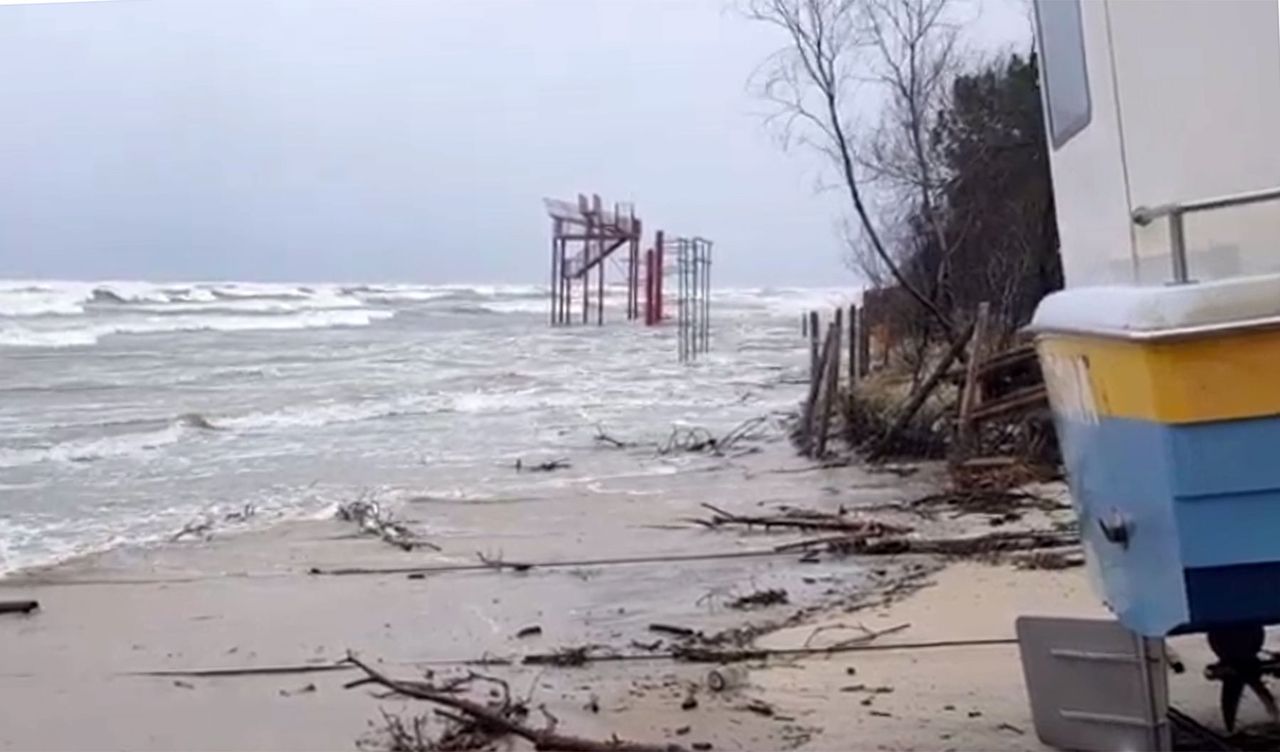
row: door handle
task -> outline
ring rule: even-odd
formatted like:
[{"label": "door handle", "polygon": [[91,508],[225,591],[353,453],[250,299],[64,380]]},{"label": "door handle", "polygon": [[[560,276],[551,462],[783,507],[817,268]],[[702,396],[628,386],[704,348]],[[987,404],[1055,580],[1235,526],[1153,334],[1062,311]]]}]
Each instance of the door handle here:
[{"label": "door handle", "polygon": [[1103,536],[1108,542],[1118,545],[1123,548],[1127,548],[1131,538],[1131,523],[1118,511],[1113,510],[1110,521],[1105,520],[1100,516],[1097,521],[1098,526]]}]

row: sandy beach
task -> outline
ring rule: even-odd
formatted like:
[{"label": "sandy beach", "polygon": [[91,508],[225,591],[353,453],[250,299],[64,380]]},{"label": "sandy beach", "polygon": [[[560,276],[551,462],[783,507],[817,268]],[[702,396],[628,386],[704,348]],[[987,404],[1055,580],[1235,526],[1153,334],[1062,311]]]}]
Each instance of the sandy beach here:
[{"label": "sandy beach", "polygon": [[[39,599],[39,612],[0,617],[0,746],[6,749],[349,749],[358,742],[378,745],[382,713],[431,715],[429,706],[342,685],[361,675],[354,667],[332,668],[350,651],[397,677],[465,675],[468,661],[502,658],[511,663],[481,668],[559,718],[560,731],[593,738],[712,745],[716,749],[1036,749],[1015,644],[777,657],[734,665],[732,686],[716,692],[707,685],[709,665],[661,658],[591,662],[581,666],[520,665],[523,657],[583,646],[592,657],[662,652],[670,638],[649,629],[655,622],[711,633],[749,627],[752,649],[822,647],[871,630],[898,629],[866,643],[878,647],[936,641],[1011,639],[1018,614],[1104,615],[1079,569],[1048,572],[971,562],[947,564],[925,557],[804,557],[769,550],[814,534],[806,531],[706,529],[687,520],[707,514],[702,501],[741,515],[791,507],[834,512],[876,506],[876,519],[902,519],[883,506],[924,496],[940,482],[939,469],[926,466],[907,478],[857,468],[810,469],[777,439],[735,459],[697,456],[669,475],[616,480],[611,493],[477,504],[425,498],[397,510],[405,523],[488,531],[485,535],[436,536],[441,551],[402,551],[337,520],[302,522],[192,542],[117,550],[0,580],[0,596]],[[1192,679],[1173,685],[1179,706],[1213,719],[1213,688],[1198,677],[1196,644],[1185,651]],[[991,529],[983,515],[942,515],[912,524],[934,536]],[[737,597],[769,589],[785,590],[787,603],[746,610],[729,607]],[[477,555],[510,563],[595,562],[522,570],[481,567]],[[454,568],[415,576],[403,569]],[[1014,525],[1042,525],[1042,512]],[[641,450],[629,450],[637,462],[652,461]],[[356,569],[365,573],[313,574]]]}]

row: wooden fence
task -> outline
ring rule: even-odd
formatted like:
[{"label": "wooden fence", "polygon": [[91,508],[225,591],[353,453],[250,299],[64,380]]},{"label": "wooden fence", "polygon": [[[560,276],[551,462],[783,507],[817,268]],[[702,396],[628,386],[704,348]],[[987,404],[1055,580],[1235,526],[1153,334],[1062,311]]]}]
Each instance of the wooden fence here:
[{"label": "wooden fence", "polygon": [[[833,411],[848,408],[838,404],[843,373],[851,393],[857,381],[867,375],[870,363],[869,331],[857,305],[851,305],[847,308],[836,308],[824,327],[819,311],[810,311],[802,316],[801,326],[802,334],[808,338],[810,349],[809,389],[803,407],[800,429],[801,450],[807,456],[824,457]],[[845,333],[847,312],[847,338]]]}]

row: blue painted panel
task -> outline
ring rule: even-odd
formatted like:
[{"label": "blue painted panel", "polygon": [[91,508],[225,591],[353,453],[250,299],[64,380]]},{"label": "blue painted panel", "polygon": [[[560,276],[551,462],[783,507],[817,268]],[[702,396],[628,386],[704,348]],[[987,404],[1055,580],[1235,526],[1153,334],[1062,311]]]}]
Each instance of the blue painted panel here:
[{"label": "blue painted panel", "polygon": [[[1168,429],[1163,425],[1139,420],[1104,418],[1097,423],[1059,419],[1057,424],[1072,493],[1080,517],[1082,540],[1092,569],[1098,576],[1106,603],[1127,627],[1147,636],[1161,636],[1189,622],[1189,617],[1171,485],[1172,475]],[[1129,520],[1132,531],[1127,548],[1105,540],[1097,522],[1118,513]]]},{"label": "blue painted panel", "polygon": [[1172,456],[1174,496],[1182,497],[1244,493],[1280,489],[1280,416],[1168,426]]},{"label": "blue painted panel", "polygon": [[1184,567],[1207,567],[1280,561],[1280,417],[1250,419],[1168,427],[1171,442],[1178,525],[1182,532],[1181,547]]},{"label": "blue painted panel", "polygon": [[1227,623],[1280,623],[1280,562],[1221,567],[1186,569],[1185,576],[1191,615],[1192,629],[1196,631]]},{"label": "blue painted panel", "polygon": [[1181,498],[1176,502],[1176,515],[1181,536],[1181,558],[1184,567],[1208,567],[1266,562],[1280,562],[1280,489],[1253,493]]}]

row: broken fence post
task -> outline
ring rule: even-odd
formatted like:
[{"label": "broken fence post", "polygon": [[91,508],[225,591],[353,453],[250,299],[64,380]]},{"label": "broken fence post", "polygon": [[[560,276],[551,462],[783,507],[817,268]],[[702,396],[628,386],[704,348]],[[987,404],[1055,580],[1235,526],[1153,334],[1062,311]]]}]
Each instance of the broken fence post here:
[{"label": "broken fence post", "polygon": [[818,372],[819,348],[819,320],[817,311],[810,311],[808,314],[808,334],[810,342],[810,373],[811,379],[815,377]]},{"label": "broken fence post", "polygon": [[[825,364],[829,355],[830,346],[824,346],[821,352],[816,358],[811,374],[808,393],[803,407],[801,429],[801,438],[802,454],[810,455],[813,443],[818,404],[826,368]],[[830,345],[830,336],[828,336],[826,345]]]},{"label": "broken fence post", "polygon": [[990,312],[990,306],[986,300],[978,305],[970,346],[969,357],[959,406],[958,429],[958,447],[962,452],[966,450],[971,439],[973,423],[972,414],[982,399],[982,390],[980,382],[980,367],[985,357],[985,351]]},{"label": "broken fence post", "polygon": [[813,457],[820,459],[826,455],[826,448],[832,410],[839,390],[839,373],[841,333],[840,320],[837,316],[829,326],[826,347],[829,351],[824,359],[825,368],[821,410],[819,414],[818,429]]}]

